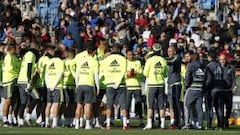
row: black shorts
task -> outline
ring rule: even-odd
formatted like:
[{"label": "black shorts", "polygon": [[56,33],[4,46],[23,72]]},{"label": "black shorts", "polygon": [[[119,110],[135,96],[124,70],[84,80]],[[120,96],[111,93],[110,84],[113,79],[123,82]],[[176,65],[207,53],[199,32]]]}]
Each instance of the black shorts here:
[{"label": "black shorts", "polygon": [[158,108],[160,109],[164,109],[166,107],[164,106],[165,100],[164,87],[149,87],[147,93],[147,105],[148,109],[153,109],[154,107],[154,103],[156,98]]},{"label": "black shorts", "polygon": [[3,86],[0,86],[0,98],[3,97]]},{"label": "black shorts", "polygon": [[75,101],[75,89],[63,89],[64,99],[64,103],[70,104],[68,103],[74,103]]},{"label": "black shorts", "polygon": [[141,91],[142,90],[128,90],[127,93],[127,108],[129,109],[131,103],[132,97],[133,96],[134,96],[136,104],[137,103],[142,102]]},{"label": "black shorts", "polygon": [[93,103],[94,101],[94,88],[91,86],[84,85],[80,85],[77,87],[76,96],[76,102],[79,103]]},{"label": "black shorts", "polygon": [[106,91],[107,103],[107,109],[112,109],[114,102],[116,103],[117,101],[120,105],[121,109],[127,109],[126,102],[126,87],[121,87],[117,89],[118,90],[111,88],[113,87],[108,87]]},{"label": "black shorts", "polygon": [[63,94],[62,90],[56,89],[55,89],[52,91],[48,90],[47,93],[47,102],[50,103],[58,103],[63,102]]},{"label": "black shorts", "polygon": [[100,89],[100,92],[98,96],[96,97],[97,101],[101,101],[103,97],[106,93],[106,90],[104,89]]},{"label": "black shorts", "polygon": [[47,90],[48,91],[46,87],[40,87],[42,88],[38,88],[36,89],[39,94],[41,102],[42,101],[43,102],[47,102],[47,92],[48,94]]}]

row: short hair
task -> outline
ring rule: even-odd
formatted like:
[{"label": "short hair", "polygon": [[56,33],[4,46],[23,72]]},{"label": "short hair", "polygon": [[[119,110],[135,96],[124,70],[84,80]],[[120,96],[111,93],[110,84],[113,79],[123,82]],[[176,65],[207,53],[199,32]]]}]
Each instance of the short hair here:
[{"label": "short hair", "polygon": [[61,58],[62,56],[62,51],[60,49],[56,49],[54,52],[54,56],[57,57]]},{"label": "short hair", "polygon": [[116,53],[120,52],[120,49],[118,45],[114,44],[112,47],[111,51],[112,53]]},{"label": "short hair", "polygon": [[216,59],[217,57],[217,56],[216,52],[212,51],[209,51],[209,52],[208,56],[212,59]]},{"label": "short hair", "polygon": [[16,45],[14,44],[9,44],[7,47],[7,51],[9,51],[13,49],[16,49]]},{"label": "short hair", "polygon": [[70,48],[67,50],[67,55],[72,54],[74,57],[76,53],[74,49]]},{"label": "short hair", "polygon": [[97,48],[96,47],[94,44],[90,44],[87,46],[87,50],[88,54],[91,54],[95,52]]},{"label": "short hair", "polygon": [[104,53],[112,52],[111,51],[111,50],[108,46],[106,49],[105,47]]},{"label": "short hair", "polygon": [[129,52],[133,52],[133,50],[129,49],[128,48],[126,52],[128,53]]},{"label": "short hair", "polygon": [[40,47],[40,43],[36,42],[31,42],[30,44],[30,48],[35,49],[39,49]]},{"label": "short hair", "polygon": [[198,61],[199,59],[199,54],[198,53],[194,53],[192,56],[192,61]]}]

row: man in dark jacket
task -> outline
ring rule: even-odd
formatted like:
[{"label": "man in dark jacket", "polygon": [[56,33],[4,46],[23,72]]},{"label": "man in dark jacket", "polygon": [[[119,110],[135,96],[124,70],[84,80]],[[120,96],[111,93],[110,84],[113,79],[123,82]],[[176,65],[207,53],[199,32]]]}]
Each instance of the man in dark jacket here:
[{"label": "man in dark jacket", "polygon": [[170,106],[170,113],[173,113],[174,115],[174,121],[172,117],[171,120],[171,125],[170,127],[171,129],[180,128],[180,115],[181,117],[180,108],[180,103],[181,87],[181,74],[180,76],[181,68],[181,64],[182,62],[180,56],[179,57],[176,53],[176,48],[172,46],[171,45],[168,49],[168,58],[169,56],[168,63],[169,69],[168,76],[168,80],[167,82],[169,86],[168,94],[168,98]]},{"label": "man in dark jacket", "polygon": [[74,43],[75,43],[78,49],[79,50],[83,49],[83,44],[81,44],[82,42],[82,38],[80,36],[80,32],[81,28],[79,22],[79,20],[76,16],[75,18],[74,16],[73,21],[67,28],[67,33],[70,33],[71,34],[73,39],[74,39]]},{"label": "man in dark jacket", "polygon": [[193,126],[197,129],[202,129],[203,123],[203,111],[202,107],[203,101],[203,96],[202,91],[204,87],[205,79],[205,72],[203,63],[200,62],[199,58],[199,54],[195,53],[192,57],[192,62],[188,65],[185,78],[185,82],[186,92],[184,100],[184,105],[185,111],[184,109],[185,117],[185,125],[182,129],[186,129],[190,128],[189,115],[190,117],[190,111],[192,108],[192,107],[196,108],[198,122],[197,123],[193,123],[196,124]]},{"label": "man in dark jacket", "polygon": [[[218,123],[216,130],[222,130],[225,126],[229,126],[226,124],[224,124],[230,116],[231,112],[232,104],[232,91],[234,91],[236,90],[235,83],[235,71],[233,67],[232,69],[232,66],[227,65],[226,60],[226,56],[224,55],[220,55],[219,58],[219,62],[215,61],[212,62],[207,65],[207,79],[206,84],[208,87],[208,88],[212,89],[211,92],[212,102],[216,110],[216,112]],[[227,110],[225,118],[224,116],[224,104],[226,104],[226,108]]]}]

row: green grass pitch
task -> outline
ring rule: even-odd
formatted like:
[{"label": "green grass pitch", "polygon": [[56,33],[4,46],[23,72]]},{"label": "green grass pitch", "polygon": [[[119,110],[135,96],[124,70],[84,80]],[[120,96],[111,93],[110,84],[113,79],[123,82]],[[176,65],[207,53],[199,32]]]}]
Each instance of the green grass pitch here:
[{"label": "green grass pitch", "polygon": [[[137,121],[133,120],[132,122],[131,120],[131,126],[128,130],[124,131],[121,127],[122,123],[121,121],[114,121],[114,125],[112,129],[111,130],[101,129],[97,129],[87,130],[83,129],[65,128],[58,128],[54,129],[48,128],[32,127],[16,128],[18,127],[6,128],[0,127],[0,135],[240,135],[240,126],[230,126],[230,128],[222,131],[206,130],[199,131],[197,130],[179,130],[159,129],[155,129],[144,131],[139,127],[138,126],[139,123]],[[166,125],[169,124],[168,120],[167,122],[166,120]]]},{"label": "green grass pitch", "polygon": [[98,129],[90,130],[78,129],[78,130],[71,128],[72,129],[61,128],[57,129],[39,128],[0,128],[0,134],[3,135],[239,135],[240,133],[240,128],[231,128],[223,131],[203,130],[205,131],[185,130],[172,130],[156,129],[144,131],[142,129],[138,128],[130,129],[126,131],[124,131],[119,128],[114,128],[109,131],[108,131],[104,129]]}]

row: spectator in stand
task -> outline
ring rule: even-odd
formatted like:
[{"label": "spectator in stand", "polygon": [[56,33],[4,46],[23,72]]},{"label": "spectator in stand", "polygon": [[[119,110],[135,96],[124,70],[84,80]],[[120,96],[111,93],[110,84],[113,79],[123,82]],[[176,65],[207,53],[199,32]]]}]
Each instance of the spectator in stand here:
[{"label": "spectator in stand", "polygon": [[73,21],[67,28],[67,32],[72,34],[72,39],[73,37],[75,44],[76,42],[76,46],[78,50],[82,50],[83,49],[83,45],[81,44],[82,42],[82,38],[80,36],[81,26],[80,28],[79,19],[77,17],[73,17],[72,21]]},{"label": "spectator in stand", "polygon": [[71,33],[68,33],[64,38],[62,41],[62,44],[66,47],[68,48],[74,45],[74,39],[73,41]]},{"label": "spectator in stand", "polygon": [[149,48],[153,48],[152,47],[156,42],[157,41],[153,33],[151,33],[148,40],[147,41],[147,45]]},{"label": "spectator in stand", "polygon": [[46,43],[46,44],[50,42],[50,36],[48,32],[47,33],[47,28],[43,28],[41,32],[42,32],[41,35],[41,37],[44,43]]},{"label": "spectator in stand", "polygon": [[141,27],[145,27],[148,23],[147,19],[145,18],[143,14],[139,13],[139,11],[136,12],[136,17],[135,24],[140,26]]}]

